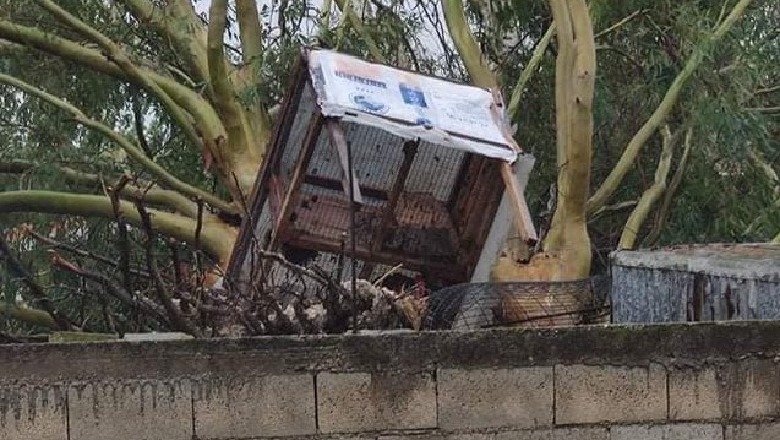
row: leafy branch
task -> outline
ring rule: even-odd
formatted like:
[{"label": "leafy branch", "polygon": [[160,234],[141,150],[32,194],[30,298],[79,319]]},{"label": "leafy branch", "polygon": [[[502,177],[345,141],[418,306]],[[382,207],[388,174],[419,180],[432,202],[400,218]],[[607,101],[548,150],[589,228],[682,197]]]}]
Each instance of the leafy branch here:
[{"label": "leafy branch", "polygon": [[72,115],[75,121],[86,127],[102,134],[120,146],[131,157],[143,166],[155,177],[176,191],[196,199],[200,198],[216,208],[228,212],[235,212],[235,207],[211,194],[187,184],[174,176],[146,155],[141,148],[119,133],[107,126],[86,116],[82,111],[61,99],[23,81],[12,76],[0,73],[0,82],[17,88],[46,102],[51,104]]}]

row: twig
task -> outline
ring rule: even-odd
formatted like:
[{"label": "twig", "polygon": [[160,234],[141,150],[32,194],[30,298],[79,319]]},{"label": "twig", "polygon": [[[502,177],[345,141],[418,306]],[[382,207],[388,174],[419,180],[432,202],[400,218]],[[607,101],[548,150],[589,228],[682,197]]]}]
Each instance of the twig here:
[{"label": "twig", "polygon": [[596,39],[609,33],[624,25],[637,16],[645,11],[640,9],[635,11],[622,19],[613,25],[596,34],[594,37]]},{"label": "twig", "polygon": [[388,277],[397,272],[402,268],[403,264],[402,263],[393,267],[373,283],[374,286],[377,287],[383,283]]},{"label": "twig", "polygon": [[611,205],[607,205],[600,208],[593,215],[594,218],[602,214],[609,212],[619,211],[625,209],[632,208],[636,206],[638,202],[634,200],[625,201],[621,202]]},{"label": "twig", "polygon": [[150,302],[146,301],[137,300],[132,297],[130,293],[126,291],[119,285],[106,276],[98,273],[87,270],[63,258],[55,250],[49,250],[50,262],[55,266],[66,271],[73,273],[103,286],[111,296],[126,305],[132,308],[136,308],[145,314],[162,322],[167,322],[166,316],[158,306]]},{"label": "twig", "polygon": [[146,256],[148,270],[152,277],[155,290],[159,299],[167,313],[169,320],[178,330],[183,331],[195,337],[200,337],[201,333],[197,327],[189,320],[183,316],[173,303],[170,295],[165,288],[163,280],[158,269],[153,247],[154,237],[154,233],[149,214],[140,202],[136,202],[136,206],[142,221],[141,223],[146,234],[146,239],[144,245]]},{"label": "twig", "polygon": [[[114,267],[118,267],[119,263],[113,259],[82,249],[54,240],[37,233],[30,229],[26,229],[25,233],[35,239],[51,247],[69,252],[77,255],[81,257],[88,258]],[[149,274],[136,268],[131,268],[130,270],[133,275],[138,277],[149,278]]]}]

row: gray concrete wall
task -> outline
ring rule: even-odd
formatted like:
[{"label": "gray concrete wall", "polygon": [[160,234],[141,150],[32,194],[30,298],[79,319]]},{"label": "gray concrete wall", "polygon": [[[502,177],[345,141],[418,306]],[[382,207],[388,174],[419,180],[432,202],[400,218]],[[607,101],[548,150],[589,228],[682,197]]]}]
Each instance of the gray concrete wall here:
[{"label": "gray concrete wall", "polygon": [[539,329],[330,337],[268,338],[226,340],[0,346],[0,440],[135,440],[248,439],[515,440],[771,440],[780,438],[780,323],[750,323]]}]

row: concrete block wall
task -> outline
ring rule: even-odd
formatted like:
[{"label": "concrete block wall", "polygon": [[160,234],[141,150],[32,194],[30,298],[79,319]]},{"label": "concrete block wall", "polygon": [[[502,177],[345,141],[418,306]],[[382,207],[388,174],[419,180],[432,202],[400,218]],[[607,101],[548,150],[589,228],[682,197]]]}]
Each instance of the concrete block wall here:
[{"label": "concrete block wall", "polygon": [[615,326],[382,335],[127,343],[12,345],[0,346],[0,439],[5,440],[207,440],[272,439],[421,440],[780,440],[780,322],[619,327]]}]

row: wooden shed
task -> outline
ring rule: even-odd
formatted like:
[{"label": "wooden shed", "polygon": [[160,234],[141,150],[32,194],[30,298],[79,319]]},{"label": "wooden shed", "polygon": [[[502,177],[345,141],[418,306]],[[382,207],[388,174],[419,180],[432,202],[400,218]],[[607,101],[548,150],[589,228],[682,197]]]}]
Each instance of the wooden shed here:
[{"label": "wooden shed", "polygon": [[487,255],[482,251],[490,233],[503,239],[509,225],[494,225],[500,204],[510,206],[510,217],[528,242],[537,239],[522,193],[534,159],[521,151],[506,128],[501,93],[371,63],[333,51],[307,48],[301,52],[249,204],[250,215],[245,219],[227,274],[233,281],[246,279],[257,259],[252,258],[252,247],[273,251],[351,257],[360,262],[361,276],[368,278],[374,266],[403,264],[404,268],[437,277],[445,284],[469,281],[481,259],[495,259],[495,245]]}]

